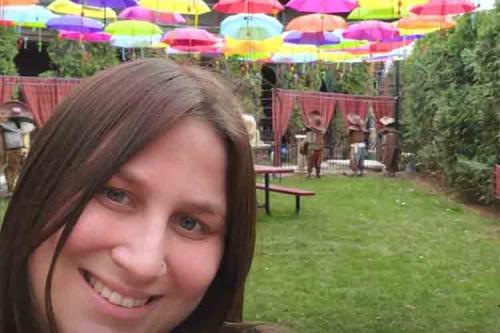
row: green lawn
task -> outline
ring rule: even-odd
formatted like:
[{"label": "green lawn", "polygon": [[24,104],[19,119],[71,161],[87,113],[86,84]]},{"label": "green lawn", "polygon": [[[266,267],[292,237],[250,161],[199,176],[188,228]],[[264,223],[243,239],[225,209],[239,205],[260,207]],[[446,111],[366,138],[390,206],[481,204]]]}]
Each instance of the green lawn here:
[{"label": "green lawn", "polygon": [[[260,210],[255,260],[246,293],[245,319],[278,323],[298,333],[390,333],[394,332],[489,333],[500,332],[500,221],[485,219],[442,196],[417,187],[413,181],[400,179],[385,179],[376,175],[362,178],[350,178],[338,176],[326,177],[320,180],[286,179],[281,183],[316,191],[317,196],[302,198],[302,211],[297,217],[294,213],[294,198],[286,195],[272,195],[272,217],[265,216]],[[6,202],[2,200],[0,206],[2,213]]]},{"label": "green lawn", "polygon": [[265,216],[260,210],[255,260],[247,289],[245,303],[245,319],[279,323],[298,333],[351,333],[394,332],[491,333],[500,332],[500,221],[486,219],[441,195],[416,186],[414,181],[402,179],[385,179],[377,175],[362,178],[326,177],[320,180],[286,179],[283,184],[317,191],[317,196],[303,198],[301,215],[294,216],[294,197],[280,194],[272,194],[272,217]]}]

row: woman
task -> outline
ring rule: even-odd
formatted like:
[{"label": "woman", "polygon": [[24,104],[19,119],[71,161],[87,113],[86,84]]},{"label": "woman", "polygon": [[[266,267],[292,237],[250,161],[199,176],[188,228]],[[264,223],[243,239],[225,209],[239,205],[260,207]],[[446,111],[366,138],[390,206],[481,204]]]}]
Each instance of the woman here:
[{"label": "woman", "polygon": [[230,312],[240,305],[244,284],[252,260],[255,232],[255,194],[252,155],[239,106],[228,91],[211,75],[197,68],[180,66],[170,61],[155,59],[124,64],[86,80],[67,97],[54,115],[40,131],[29,155],[6,213],[0,237],[0,332],[18,333],[33,332],[86,333],[143,332],[154,333],[179,332],[218,332],[226,320],[237,319]]}]

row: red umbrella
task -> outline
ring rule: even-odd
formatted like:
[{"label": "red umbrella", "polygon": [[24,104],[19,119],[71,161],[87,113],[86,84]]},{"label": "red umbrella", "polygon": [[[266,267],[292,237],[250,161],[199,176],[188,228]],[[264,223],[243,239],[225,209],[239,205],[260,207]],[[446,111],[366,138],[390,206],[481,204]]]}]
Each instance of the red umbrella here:
[{"label": "red umbrella", "polygon": [[422,5],[418,5],[410,8],[410,12],[419,15],[441,15],[460,14],[467,13],[473,11],[476,7],[471,1],[467,0],[431,0],[427,3]]},{"label": "red umbrella", "polygon": [[404,40],[400,41],[380,42],[375,42],[370,44],[368,47],[368,51],[371,53],[385,53],[408,45],[412,43],[414,41],[412,40]]},{"label": "red umbrella", "polygon": [[213,9],[218,12],[229,14],[248,13],[256,14],[257,13],[271,14],[275,14],[283,10],[284,8],[278,0],[219,0],[219,2],[214,5]]},{"label": "red umbrella", "polygon": [[219,40],[215,35],[203,29],[191,28],[178,28],[171,31],[166,32],[162,38],[161,41],[173,47],[183,47],[187,46],[191,47],[196,46],[204,46],[215,45]]}]

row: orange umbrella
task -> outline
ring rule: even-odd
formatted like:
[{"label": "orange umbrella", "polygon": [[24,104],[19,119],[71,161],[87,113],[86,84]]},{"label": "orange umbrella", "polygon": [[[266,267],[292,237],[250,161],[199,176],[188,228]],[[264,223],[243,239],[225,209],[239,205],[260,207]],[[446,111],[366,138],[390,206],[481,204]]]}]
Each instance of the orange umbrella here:
[{"label": "orange umbrella", "polygon": [[396,22],[396,26],[401,29],[432,29],[436,28],[447,29],[454,27],[456,24],[452,19],[444,16],[432,15],[419,16],[415,15],[410,15],[412,16],[405,17]]},{"label": "orange umbrella", "polygon": [[0,0],[0,6],[7,6],[26,5],[32,5],[37,4],[40,2],[37,0]]},{"label": "orange umbrella", "polygon": [[290,30],[304,32],[318,32],[331,31],[337,29],[343,29],[347,28],[347,23],[344,18],[339,16],[324,14],[310,14],[297,17],[290,21],[284,30]]}]

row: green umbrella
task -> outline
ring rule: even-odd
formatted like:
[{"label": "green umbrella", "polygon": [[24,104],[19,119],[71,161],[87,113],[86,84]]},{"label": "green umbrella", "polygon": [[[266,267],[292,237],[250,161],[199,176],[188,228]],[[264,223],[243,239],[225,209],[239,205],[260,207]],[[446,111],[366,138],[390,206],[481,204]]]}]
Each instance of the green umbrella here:
[{"label": "green umbrella", "polygon": [[162,30],[156,25],[146,21],[130,20],[126,20],[122,21],[119,21],[109,24],[104,31],[114,36],[116,35],[129,36],[149,36],[153,35],[162,34]]}]

